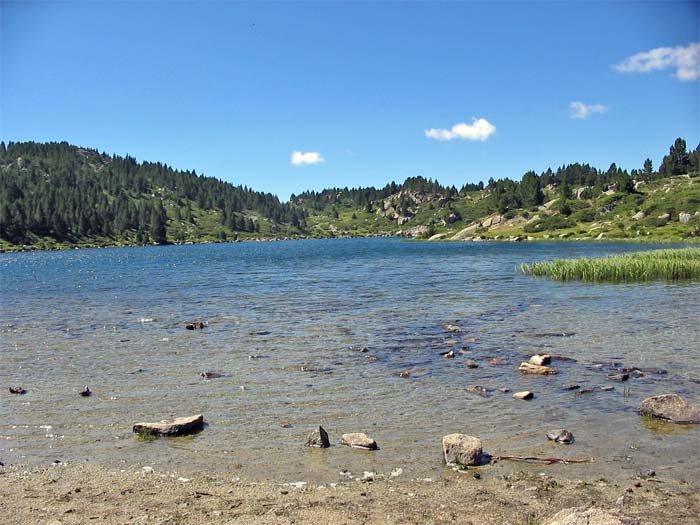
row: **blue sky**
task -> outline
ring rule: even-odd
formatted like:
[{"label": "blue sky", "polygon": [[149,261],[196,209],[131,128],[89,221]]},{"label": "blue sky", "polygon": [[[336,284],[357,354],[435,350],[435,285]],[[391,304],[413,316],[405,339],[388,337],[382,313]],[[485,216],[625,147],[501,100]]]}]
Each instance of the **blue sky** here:
[{"label": "blue sky", "polygon": [[694,149],[700,138],[700,15],[698,3],[568,3],[263,3],[7,2],[0,3],[0,139],[5,140],[63,141],[145,160],[157,160],[288,198],[291,193],[333,186],[381,185],[420,174],[453,185],[505,177],[519,179],[524,172],[580,161],[606,169],[612,161],[628,169],[639,168],[648,155],[656,166],[675,138],[681,135]]}]

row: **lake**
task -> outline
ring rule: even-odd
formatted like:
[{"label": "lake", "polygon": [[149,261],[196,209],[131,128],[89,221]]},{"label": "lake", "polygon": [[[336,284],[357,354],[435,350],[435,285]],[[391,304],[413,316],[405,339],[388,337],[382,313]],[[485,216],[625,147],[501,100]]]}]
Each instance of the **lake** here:
[{"label": "lake", "polygon": [[[646,396],[674,392],[700,403],[700,288],[697,283],[602,284],[562,283],[519,274],[520,263],[562,257],[593,256],[655,248],[648,245],[597,243],[431,243],[384,239],[346,239],[125,248],[0,254],[0,386],[0,460],[5,463],[48,464],[54,461],[88,461],[118,467],[189,471],[222,470],[250,479],[338,481],[340,470],[386,472],[401,467],[406,477],[442,476],[441,438],[456,431],[480,437],[487,453],[596,458],[595,464],[580,466],[535,467],[609,478],[651,468],[682,480],[700,472],[700,428],[644,421],[635,410]],[[133,423],[203,413],[209,426],[193,437],[143,442],[131,433]],[[377,440],[381,450],[370,452],[337,446],[322,451],[303,447],[307,433],[321,423],[335,444],[344,432],[365,432]],[[520,376],[517,366],[537,351],[578,360],[552,362],[559,374],[549,377]],[[669,373],[611,383],[612,364],[664,368]],[[545,432],[566,427],[577,437],[569,447],[546,441]],[[612,384],[614,391],[579,394],[560,388],[571,381],[585,388]],[[512,399],[512,392],[528,389],[536,393],[533,401]],[[476,384],[493,390],[487,398],[465,391]],[[6,388],[18,384],[29,390],[25,396],[11,396]],[[185,330],[186,321],[208,321],[204,330]],[[226,376],[206,381],[198,375],[203,371],[222,372]],[[446,322],[463,327],[462,334],[445,331]],[[86,384],[95,392],[89,399],[77,395]],[[458,355],[452,360],[440,355],[452,348]],[[467,368],[466,359],[477,361],[479,368]]]}]

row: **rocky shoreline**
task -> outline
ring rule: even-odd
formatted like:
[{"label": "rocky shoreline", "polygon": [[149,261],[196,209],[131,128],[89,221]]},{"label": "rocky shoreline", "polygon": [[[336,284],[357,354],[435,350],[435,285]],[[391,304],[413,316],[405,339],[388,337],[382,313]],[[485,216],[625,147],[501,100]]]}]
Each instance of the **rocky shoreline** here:
[{"label": "rocky shoreline", "polygon": [[119,470],[86,463],[74,463],[29,470],[19,465],[0,467],[0,516],[12,518],[11,523],[75,524],[92,522],[109,523],[156,523],[189,524],[222,523],[375,523],[538,524],[560,525],[579,523],[616,525],[627,524],[695,524],[700,508],[700,494],[696,487],[661,476],[652,478],[632,477],[625,483],[616,484],[605,480],[582,480],[560,479],[539,473],[506,470],[503,465],[477,476],[471,471],[453,472],[441,479],[404,479],[402,475],[366,473],[349,481],[319,485],[303,482],[249,482],[225,473],[181,476],[176,472],[160,472],[148,467]]}]

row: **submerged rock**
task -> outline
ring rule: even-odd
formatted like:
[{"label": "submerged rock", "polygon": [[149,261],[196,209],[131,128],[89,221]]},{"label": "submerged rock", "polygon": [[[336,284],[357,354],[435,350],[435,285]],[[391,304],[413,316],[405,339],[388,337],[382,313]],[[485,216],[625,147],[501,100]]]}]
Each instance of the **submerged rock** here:
[{"label": "submerged rock", "polygon": [[564,444],[570,444],[573,442],[574,438],[573,434],[569,431],[564,429],[558,429],[547,432],[546,436],[549,440]]},{"label": "submerged rock", "polygon": [[19,395],[23,395],[27,393],[27,390],[26,390],[20,386],[16,386],[12,387],[9,387],[9,392],[13,394]]},{"label": "submerged rock", "polygon": [[411,374],[412,373],[408,370],[405,370],[399,373],[398,372],[398,376],[402,378],[409,378]]},{"label": "submerged rock", "polygon": [[665,394],[648,398],[643,401],[639,409],[640,414],[645,415],[679,424],[700,424],[700,406],[691,405],[677,394]]},{"label": "submerged rock", "polygon": [[307,438],[306,446],[316,448],[330,448],[330,443],[329,438],[327,433],[323,427],[319,426],[318,428],[310,432]]},{"label": "submerged rock", "polygon": [[565,390],[575,390],[580,388],[580,385],[575,383],[564,383],[566,384],[562,384],[562,389]]},{"label": "submerged rock", "polygon": [[482,386],[474,385],[475,386],[470,386],[466,388],[467,392],[473,393],[481,396],[482,397],[488,397],[490,394],[491,390],[487,388]]},{"label": "submerged rock", "polygon": [[625,373],[620,373],[622,374],[618,374],[608,375],[608,379],[612,381],[623,382],[629,380],[629,374]]},{"label": "submerged rock", "polygon": [[195,321],[195,322],[186,323],[185,328],[188,330],[204,329],[203,328],[207,325],[203,322],[199,321]]},{"label": "submerged rock", "polygon": [[86,385],[82,391],[80,393],[81,396],[84,397],[88,397],[92,395],[92,392],[88,386]]},{"label": "submerged rock", "polygon": [[460,327],[454,324],[450,324],[448,323],[443,326],[444,329],[450,332],[455,333],[461,333],[465,331]]},{"label": "submerged rock", "polygon": [[367,450],[377,450],[378,447],[375,441],[363,433],[348,433],[341,436],[340,444],[343,445],[349,446],[353,448],[359,448]]},{"label": "submerged rock", "polygon": [[462,434],[451,434],[443,437],[443,451],[444,459],[447,465],[473,466],[480,465],[482,460],[482,443],[478,438]]},{"label": "submerged rock", "polygon": [[195,433],[203,429],[204,423],[203,415],[199,414],[194,416],[177,418],[171,421],[164,420],[160,422],[147,423],[138,423],[133,426],[133,433],[148,434],[156,436],[175,436]]},{"label": "submerged rock", "polygon": [[455,352],[452,350],[440,354],[444,357],[447,358],[454,358],[455,356]]},{"label": "submerged rock", "polygon": [[200,373],[200,377],[207,379],[219,378],[224,376],[224,374],[218,372],[212,371],[204,371]]},{"label": "submerged rock", "polygon": [[556,369],[546,366],[540,366],[527,363],[522,362],[518,369],[523,373],[535,374],[544,375],[553,375],[557,373]]},{"label": "submerged rock", "polygon": [[531,356],[529,360],[529,364],[540,366],[549,365],[551,362],[551,356],[548,354],[537,354],[532,356]]},{"label": "submerged rock", "polygon": [[475,361],[470,359],[466,361],[466,366],[469,368],[478,368],[479,364]]}]

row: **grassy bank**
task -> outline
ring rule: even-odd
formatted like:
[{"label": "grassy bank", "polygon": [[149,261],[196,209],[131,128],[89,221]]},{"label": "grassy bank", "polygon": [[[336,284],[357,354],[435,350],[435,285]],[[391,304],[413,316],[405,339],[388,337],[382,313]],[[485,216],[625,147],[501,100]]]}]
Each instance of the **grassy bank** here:
[{"label": "grassy bank", "polygon": [[553,261],[523,264],[521,268],[523,273],[538,276],[546,276],[560,281],[577,280],[600,282],[636,282],[654,280],[681,280],[700,279],[700,248],[682,248],[645,251],[599,258],[562,259]]}]

